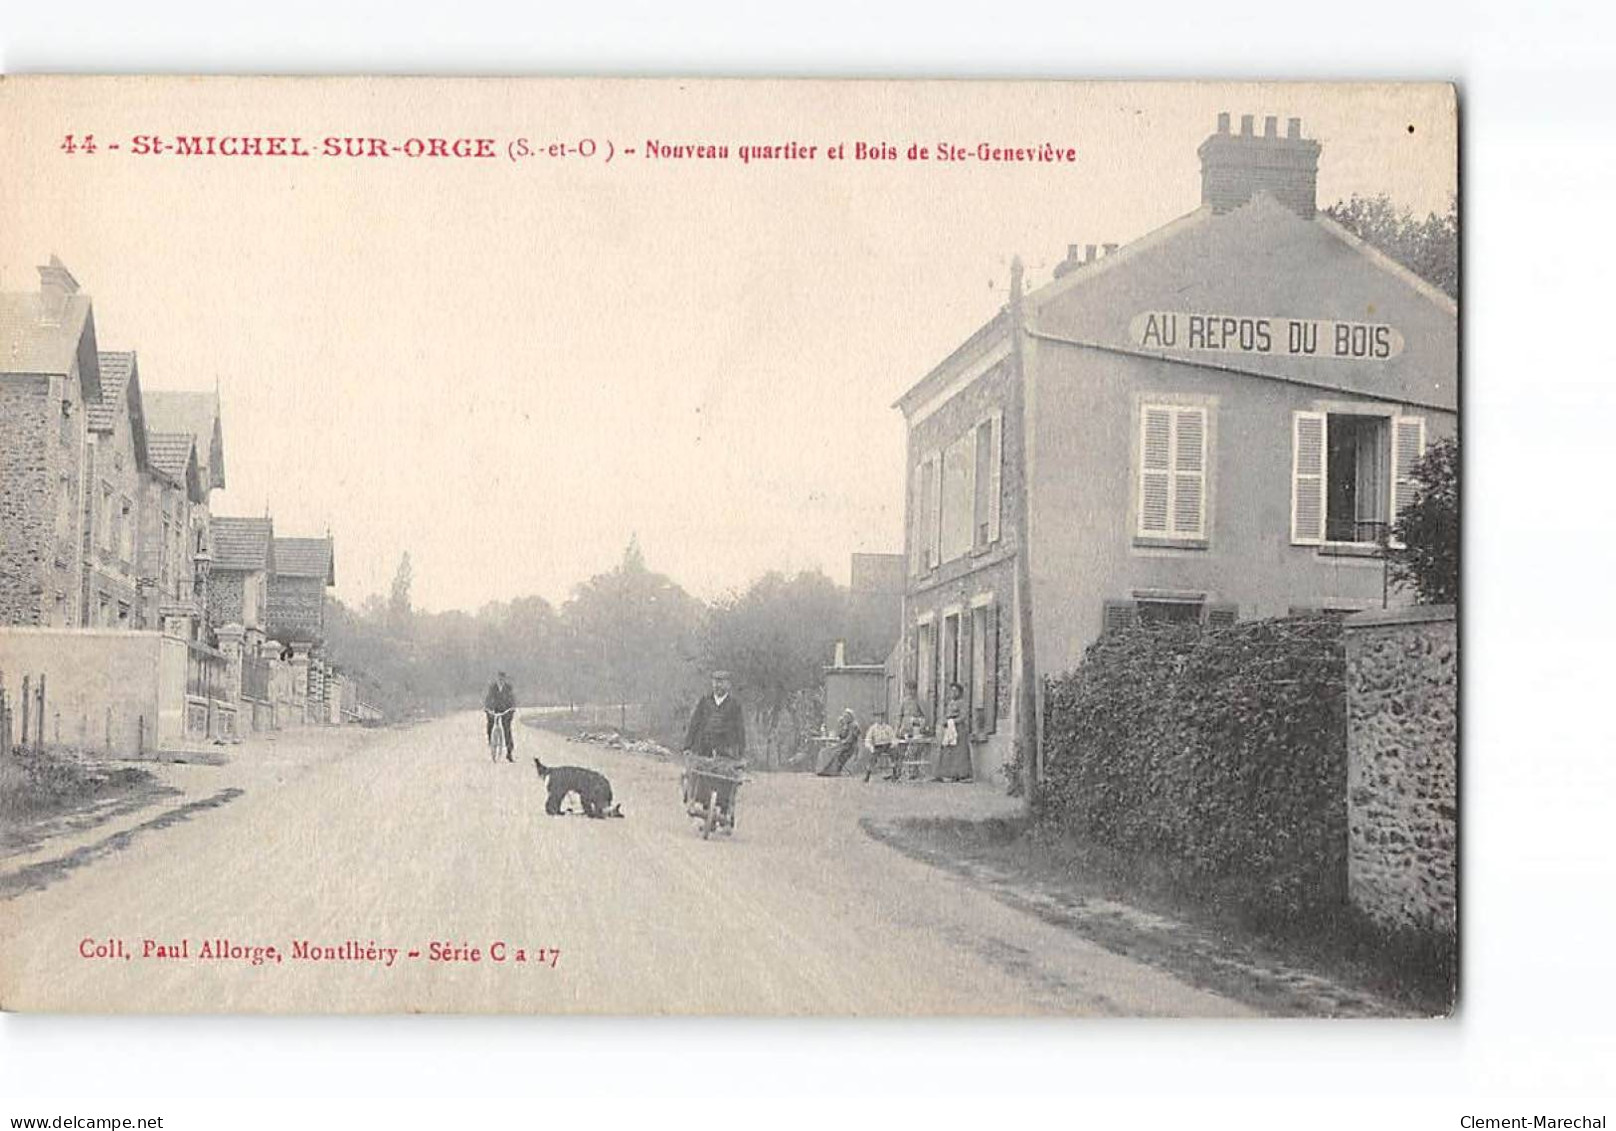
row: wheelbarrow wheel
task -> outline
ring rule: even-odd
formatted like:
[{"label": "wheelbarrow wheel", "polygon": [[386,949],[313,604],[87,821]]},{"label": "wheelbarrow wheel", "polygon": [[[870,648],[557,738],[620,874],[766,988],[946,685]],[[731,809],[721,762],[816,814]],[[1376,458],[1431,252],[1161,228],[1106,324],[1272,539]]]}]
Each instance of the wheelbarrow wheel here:
[{"label": "wheelbarrow wheel", "polygon": [[702,828],[702,839],[708,839],[716,827],[718,816],[717,790],[713,790],[708,799],[706,812]]}]

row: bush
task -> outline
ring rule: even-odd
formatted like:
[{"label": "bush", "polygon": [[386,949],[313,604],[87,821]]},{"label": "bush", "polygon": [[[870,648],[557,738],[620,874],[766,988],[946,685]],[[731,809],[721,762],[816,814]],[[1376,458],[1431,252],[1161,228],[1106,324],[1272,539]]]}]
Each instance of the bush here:
[{"label": "bush", "polygon": [[1250,911],[1262,916],[1307,914],[1345,901],[1346,750],[1345,661],[1339,622],[1319,617],[1254,621],[1216,630],[1187,625],[1141,628],[1105,636],[1090,647],[1080,668],[1050,682],[1046,691],[1046,772],[1032,803],[1037,822],[1120,850],[1180,861],[1200,876],[1238,879]]}]

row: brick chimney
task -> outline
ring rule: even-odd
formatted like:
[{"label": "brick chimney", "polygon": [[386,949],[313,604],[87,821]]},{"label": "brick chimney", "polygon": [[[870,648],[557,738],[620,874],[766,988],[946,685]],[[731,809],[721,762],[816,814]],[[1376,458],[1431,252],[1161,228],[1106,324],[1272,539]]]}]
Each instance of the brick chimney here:
[{"label": "brick chimney", "polygon": [[1231,133],[1229,113],[1218,114],[1217,131],[1203,142],[1198,150],[1202,166],[1202,203],[1211,205],[1216,212],[1227,212],[1248,202],[1256,192],[1264,192],[1305,219],[1313,216],[1316,209],[1317,166],[1321,147],[1317,141],[1301,137],[1301,119],[1289,118],[1285,136],[1279,136],[1277,117],[1266,117],[1262,135],[1255,134],[1253,115],[1242,115],[1240,134]]},{"label": "brick chimney", "polygon": [[41,295],[41,320],[48,323],[60,323],[64,318],[69,299],[79,291],[79,284],[54,253],[48,264],[39,267]]}]

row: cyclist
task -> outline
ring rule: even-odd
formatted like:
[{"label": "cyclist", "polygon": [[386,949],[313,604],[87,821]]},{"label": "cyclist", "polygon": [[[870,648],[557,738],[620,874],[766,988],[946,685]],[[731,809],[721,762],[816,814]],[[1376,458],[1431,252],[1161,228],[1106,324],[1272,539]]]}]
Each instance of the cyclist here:
[{"label": "cyclist", "polygon": [[489,687],[484,697],[485,721],[485,740],[491,743],[494,725],[502,726],[507,762],[513,762],[514,741],[511,724],[516,704],[513,691],[505,671],[499,671],[495,680]]}]

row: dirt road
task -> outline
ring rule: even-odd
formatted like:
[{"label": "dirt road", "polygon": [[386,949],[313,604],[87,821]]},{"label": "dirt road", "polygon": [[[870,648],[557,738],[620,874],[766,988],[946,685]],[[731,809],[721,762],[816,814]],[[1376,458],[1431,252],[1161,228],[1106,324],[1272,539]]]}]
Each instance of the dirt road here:
[{"label": "dirt road", "polygon": [[[1086,942],[869,838],[857,827],[860,816],[1005,812],[1014,804],[983,788],[905,785],[796,775],[757,775],[743,789],[735,838],[702,842],[678,806],[676,766],[517,728],[518,763],[491,765],[482,747],[480,719],[469,715],[376,735],[373,741],[311,755],[238,754],[241,796],[184,821],[142,832],[47,887],[0,903],[0,1003],[10,1009],[329,1012],[360,1011],[827,1014],[1246,1015],[1246,1007]],[[547,818],[543,789],[528,758],[538,751],[547,763],[590,765],[609,774],[628,819]]]}]

